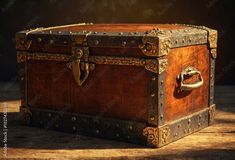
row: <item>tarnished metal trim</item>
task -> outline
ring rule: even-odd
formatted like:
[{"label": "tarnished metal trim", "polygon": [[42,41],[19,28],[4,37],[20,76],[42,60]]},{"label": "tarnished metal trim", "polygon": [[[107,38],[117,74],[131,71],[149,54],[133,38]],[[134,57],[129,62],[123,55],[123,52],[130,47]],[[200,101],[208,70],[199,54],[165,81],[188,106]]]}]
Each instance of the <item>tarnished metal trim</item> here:
[{"label": "tarnished metal trim", "polygon": [[[146,70],[156,73],[164,71],[164,70],[166,66],[167,62],[165,59],[160,61],[159,64],[157,59],[138,58],[128,57],[122,57],[102,56],[89,56],[89,61],[90,63],[101,64],[118,65],[122,65],[139,66],[145,67]],[[66,62],[70,61],[71,57],[72,56],[67,55],[57,54],[45,53],[41,52],[37,52],[31,53],[22,51],[18,51],[17,54],[17,62],[21,63],[26,61],[29,60],[36,60],[55,61],[62,61]]]},{"label": "tarnished metal trim", "polygon": [[[90,34],[90,32],[83,31],[79,32],[61,31],[53,31],[51,30],[65,27],[70,27],[84,25],[92,25],[92,23],[80,23],[78,24],[66,25],[53,27],[43,28],[38,28],[27,30],[21,31],[16,34],[16,49],[19,50],[27,50],[30,48],[31,44],[36,42],[37,43],[51,44],[55,43],[62,44],[73,44],[78,45],[76,44],[81,44],[85,41],[88,34]],[[67,35],[73,35],[68,37]]]},{"label": "tarnished metal trim", "polygon": [[150,83],[149,84],[149,89],[148,93],[149,97],[148,100],[149,98],[148,106],[147,111],[148,109],[148,125],[150,125],[157,126],[158,124],[158,108],[157,110],[158,106],[157,103],[158,99],[157,101],[158,96],[157,92],[157,88],[158,82],[157,84],[158,78],[158,74],[154,73],[150,73],[151,79]]},{"label": "tarnished metal trim", "polygon": [[206,31],[194,28],[187,28],[183,29],[180,29],[172,30],[171,37],[171,44],[172,48],[187,46],[194,45],[202,44],[206,44],[207,42],[207,33]]},{"label": "tarnished metal trim", "polygon": [[[54,26],[51,28],[43,28],[29,34],[28,39],[35,43],[40,43],[45,45],[56,44],[64,45],[73,44],[82,44],[85,40],[89,47],[107,47],[130,48],[140,48],[145,55],[157,57],[169,54],[170,48],[186,46],[190,45],[203,44],[207,43],[207,31],[200,29],[195,28],[183,29],[175,29],[167,30],[153,29],[146,32],[103,32],[79,31],[75,32],[71,31],[53,31]],[[212,38],[215,32],[211,32]],[[57,26],[59,27],[54,28],[61,28],[61,26]]]},{"label": "tarnished metal trim", "polygon": [[167,65],[167,59],[163,58],[159,58],[157,59],[158,65],[158,73],[152,73],[151,76],[152,77],[151,80],[149,90],[149,96],[148,115],[148,125],[156,126],[160,126],[164,124],[164,107],[165,97],[164,86],[165,72]]},{"label": "tarnished metal trim", "polygon": [[199,130],[209,125],[209,121],[210,117],[214,117],[212,113],[211,111],[214,111],[214,106],[211,106],[210,109],[206,108],[198,112],[192,114],[188,116],[169,123],[159,127],[149,127],[151,126],[146,127],[143,131],[143,135],[147,137],[149,146],[158,147],[160,147],[183,137]]},{"label": "tarnished metal trim", "polygon": [[102,47],[111,48],[109,47],[116,48],[137,48],[140,43],[141,45],[142,39],[142,38],[144,35],[144,33],[140,32],[139,33],[135,32],[136,33],[128,32],[123,33],[117,32],[108,33],[104,32],[93,32],[88,36],[87,41],[89,47]]},{"label": "tarnished metal trim", "polygon": [[165,71],[168,65],[168,60],[166,58],[162,58],[158,60],[158,67],[159,65],[158,70],[159,68],[158,73],[160,74]]},{"label": "tarnished metal trim", "polygon": [[188,27],[190,27],[198,29],[205,30],[207,33],[207,37],[208,47],[210,48],[211,56],[214,58],[216,58],[216,55],[217,51],[216,53],[217,43],[218,35],[218,31],[204,26],[189,25],[185,24],[174,24],[177,25],[182,25]]},{"label": "tarnished metal trim", "polygon": [[210,50],[212,58],[216,59],[217,55],[217,49],[215,48],[211,48]]},{"label": "tarnished metal trim", "polygon": [[[26,109],[29,122],[30,125],[44,128],[67,132],[99,137],[135,143],[140,144],[147,144],[153,147],[160,147],[174,141],[179,139],[187,135],[197,131],[209,125],[209,121],[212,122],[211,119],[214,119],[214,111],[215,105],[198,112],[165,125],[158,127],[148,126],[144,123],[133,121],[127,121],[101,117],[97,116],[91,116],[79,114],[70,113],[63,111],[54,111],[50,110],[31,107]],[[25,111],[23,108],[22,112]]]},{"label": "tarnished metal trim", "polygon": [[86,44],[87,36],[91,33],[89,32],[84,32],[86,31],[81,32],[77,32],[61,31],[49,31],[47,32],[43,31],[41,32],[35,32],[27,36],[27,39],[32,41],[32,44],[40,45],[44,45],[48,46],[53,45],[62,45],[60,46],[66,45],[70,45],[75,46],[79,45],[82,46],[85,42]]},{"label": "tarnished metal trim", "polygon": [[27,40],[26,35],[27,34],[23,35],[16,35],[16,49],[19,50],[28,50],[30,47],[32,43],[32,41],[31,40]]},{"label": "tarnished metal trim", "polygon": [[178,29],[166,30],[154,29],[149,31],[145,33],[142,40],[142,44],[139,45],[139,47],[146,56],[153,56],[158,57],[163,56],[168,54],[171,48],[181,47],[186,46],[192,45],[203,44],[207,43],[207,32],[203,30],[199,29],[192,28],[188,29]]},{"label": "tarnished metal trim", "polygon": [[158,99],[157,97],[157,104],[158,108],[157,106],[158,112],[158,126],[160,126],[164,125],[165,121],[164,111],[165,105],[165,89],[164,85],[165,79],[165,72],[162,72],[158,74],[158,80],[157,95]]},{"label": "tarnished metal trim", "polygon": [[151,127],[147,127],[143,129],[143,136],[146,136],[147,138],[147,144],[152,147],[157,147],[159,143],[159,129],[157,128]]},{"label": "tarnished metal trim", "polygon": [[46,53],[40,52],[30,53],[26,51],[17,51],[17,62],[20,63],[30,60],[37,60],[54,61],[69,61],[71,56],[67,55],[58,54]]},{"label": "tarnished metal trim", "polygon": [[212,125],[214,123],[215,115],[216,105],[214,104],[210,106],[209,109],[209,125]]},{"label": "tarnished metal trim", "polygon": [[110,139],[118,140],[123,141],[140,144],[146,144],[146,137],[142,136],[142,132],[146,125],[147,124],[139,122],[133,121],[127,121],[108,118],[101,117],[97,116],[91,116],[71,113],[63,111],[55,111],[43,109],[38,108],[30,107],[30,110],[32,114],[30,121],[30,125],[33,126],[61,131],[80,134],[88,136],[92,136]]},{"label": "tarnished metal trim", "polygon": [[89,47],[102,47],[111,48],[109,47],[116,48],[137,48],[140,43],[142,38],[144,34],[143,32],[134,33],[130,32],[121,33],[119,32],[102,32],[80,31],[58,31],[49,30],[45,31],[35,32],[29,35],[28,34],[28,39],[31,40],[33,44],[48,45],[80,45],[84,42],[86,42]]},{"label": "tarnished metal trim", "polygon": [[215,59],[211,57],[210,59],[210,63],[209,67],[210,71],[209,70],[210,74],[209,89],[209,106],[214,104],[214,88],[215,74]]},{"label": "tarnished metal trim", "polygon": [[31,119],[32,117],[32,113],[29,108],[28,106],[20,106],[20,110],[22,123],[27,125],[30,124]]},{"label": "tarnished metal trim", "polygon": [[15,37],[16,43],[16,49],[19,50],[28,50],[30,47],[32,43],[32,40],[31,40],[27,38],[28,34],[36,32],[41,30],[44,28],[34,28],[36,29],[31,29],[18,32],[17,32]]},{"label": "tarnished metal trim", "polygon": [[158,29],[152,29],[154,30],[147,31],[145,35],[143,36],[142,40],[142,44],[139,45],[139,49],[140,48],[144,55],[149,56],[155,56],[153,57],[167,55],[169,51],[171,46],[170,45],[170,36],[166,34],[167,33],[162,30]]},{"label": "tarnished metal trim", "polygon": [[208,33],[208,37],[209,47],[212,48],[217,48],[217,42],[218,34],[217,30],[212,29],[208,28],[207,29]]}]

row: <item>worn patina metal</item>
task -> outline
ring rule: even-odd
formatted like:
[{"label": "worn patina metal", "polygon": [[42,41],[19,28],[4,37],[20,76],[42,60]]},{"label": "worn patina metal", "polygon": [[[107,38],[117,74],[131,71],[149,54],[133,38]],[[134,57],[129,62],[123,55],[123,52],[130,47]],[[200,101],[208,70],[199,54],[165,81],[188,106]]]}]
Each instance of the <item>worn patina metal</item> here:
[{"label": "worn patina metal", "polygon": [[[145,123],[133,121],[127,121],[101,117],[97,116],[92,116],[70,113],[63,111],[54,111],[45,109],[35,108],[32,107],[27,109],[30,113],[29,123],[31,126],[35,126],[44,128],[57,130],[66,132],[82,134],[92,136],[102,137],[112,139],[141,144],[146,144],[146,141],[149,146],[159,147],[167,144],[199,130],[209,125],[214,119],[214,115],[215,107],[214,105],[192,114],[186,117],[179,119],[158,127],[150,126]],[[28,115],[28,112],[22,112]]]},{"label": "worn patina metal", "polygon": [[207,126],[212,123],[214,119],[214,115],[215,107],[214,105],[197,112],[190,115],[166,124],[158,127],[153,127],[147,126],[143,131],[143,135],[147,137],[149,146],[159,147],[167,144],[199,130],[206,127]]},{"label": "worn patina metal", "polygon": [[214,104],[214,90],[215,76],[215,60],[212,56],[210,59],[210,67],[209,65],[210,69],[210,75],[209,90],[209,106]]},{"label": "worn patina metal", "polygon": [[101,117],[94,115],[93,116],[87,115],[70,113],[62,110],[58,111],[49,110],[31,107],[30,110],[32,114],[30,121],[30,125],[44,128],[67,132],[71,133],[75,133],[84,135],[93,136],[112,139],[141,144],[146,144],[146,138],[142,134],[143,130],[146,126],[146,124],[141,122],[131,121],[127,121]]},{"label": "worn patina metal", "polygon": [[187,24],[174,24],[177,25],[181,25],[197,29],[203,30],[207,32],[206,41],[207,39],[208,46],[210,50],[211,56],[215,59],[217,55],[217,47],[218,35],[218,31],[204,26],[189,25]]},{"label": "worn patina metal", "polygon": [[[156,73],[164,71],[167,65],[167,60],[160,60],[160,63],[158,63],[158,60],[153,58],[154,59],[142,58],[123,57],[105,56],[89,56],[88,60],[90,63],[99,64],[118,65],[140,66],[144,67],[147,70]],[[59,54],[55,54],[40,52],[29,53],[25,51],[18,51],[17,54],[17,62],[20,63],[24,62],[28,60],[34,60],[53,61],[62,61],[66,62],[70,61],[70,60],[72,56]]]}]

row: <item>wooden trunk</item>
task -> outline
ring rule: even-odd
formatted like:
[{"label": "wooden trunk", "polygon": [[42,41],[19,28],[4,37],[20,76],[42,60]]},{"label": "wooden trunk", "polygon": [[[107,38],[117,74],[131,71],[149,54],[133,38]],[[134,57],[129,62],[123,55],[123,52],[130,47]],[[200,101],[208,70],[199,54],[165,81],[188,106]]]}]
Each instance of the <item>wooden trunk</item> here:
[{"label": "wooden trunk", "polygon": [[81,134],[125,141],[159,147],[206,127],[213,122],[215,106],[213,98],[214,94],[214,67],[216,55],[217,39],[217,32],[206,27],[186,25],[161,25],[153,24],[149,25],[139,24],[75,24],[75,25],[41,28],[19,32],[16,35],[17,60],[22,66],[20,72],[21,80],[22,102],[21,110],[25,124]]}]

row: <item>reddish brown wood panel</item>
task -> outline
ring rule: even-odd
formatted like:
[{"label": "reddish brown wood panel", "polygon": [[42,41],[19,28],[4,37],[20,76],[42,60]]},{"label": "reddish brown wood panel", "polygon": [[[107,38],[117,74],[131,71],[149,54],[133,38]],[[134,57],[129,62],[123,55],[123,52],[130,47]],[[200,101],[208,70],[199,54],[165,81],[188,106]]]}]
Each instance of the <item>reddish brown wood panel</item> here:
[{"label": "reddish brown wood panel", "polygon": [[94,115],[121,119],[141,121],[146,121],[147,117],[148,93],[148,89],[150,78],[149,72],[142,67],[106,65],[96,65],[95,70],[91,72],[87,80],[82,86],[78,86],[70,70],[66,68],[66,64],[62,62],[42,61],[30,61],[28,65],[28,100],[30,106],[58,110],[62,110],[70,112]]},{"label": "reddish brown wood panel", "polygon": [[[168,122],[190,114],[208,106],[208,100],[209,78],[209,57],[210,55],[208,50],[207,45],[197,45],[195,46],[191,46],[180,48],[176,48],[171,50],[168,56],[168,62],[169,64],[166,71],[165,88],[165,118],[166,122]],[[204,85],[199,88],[191,91],[187,91],[179,92],[177,88],[178,88],[178,84],[176,80],[177,75],[184,69],[189,66],[192,66],[199,70],[202,74],[204,81]],[[198,77],[195,76],[186,81],[185,83],[194,83]]]},{"label": "reddish brown wood panel", "polygon": [[95,24],[93,25],[81,25],[65,27],[60,27],[52,29],[49,28],[49,30],[56,31],[80,31],[84,30],[88,31],[105,32],[142,32],[153,29],[153,28],[166,29],[175,29],[186,28],[183,26],[174,25],[166,24]]}]

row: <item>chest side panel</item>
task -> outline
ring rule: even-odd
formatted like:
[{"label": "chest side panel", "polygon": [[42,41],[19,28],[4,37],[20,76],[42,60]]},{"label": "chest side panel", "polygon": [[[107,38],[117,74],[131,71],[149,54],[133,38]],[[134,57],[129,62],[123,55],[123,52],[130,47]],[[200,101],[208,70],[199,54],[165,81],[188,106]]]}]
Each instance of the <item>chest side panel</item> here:
[{"label": "chest side panel", "polygon": [[141,121],[146,121],[147,117],[148,93],[148,88],[151,77],[150,78],[150,73],[141,67],[137,67],[108,65],[96,65],[95,70],[90,72],[89,78],[86,81],[82,86],[78,86],[70,70],[66,68],[66,63],[62,62],[44,61],[30,61],[28,64],[28,102],[30,106],[35,107],[66,111],[76,113],[116,118],[121,119]]},{"label": "chest side panel", "polygon": [[[209,58],[210,54],[206,45],[198,45],[194,46],[179,48],[172,49],[168,56],[168,66],[166,71],[165,92],[165,110],[164,108],[166,122],[168,122],[182,117],[188,115],[192,113],[200,110],[203,108],[208,107],[209,82]],[[177,77],[183,70],[190,66],[195,68],[201,72],[204,81],[203,85],[199,88],[195,89],[191,91],[179,91],[179,82],[177,82]],[[198,80],[196,75],[184,81],[184,83],[194,83]]]}]

